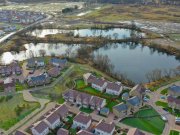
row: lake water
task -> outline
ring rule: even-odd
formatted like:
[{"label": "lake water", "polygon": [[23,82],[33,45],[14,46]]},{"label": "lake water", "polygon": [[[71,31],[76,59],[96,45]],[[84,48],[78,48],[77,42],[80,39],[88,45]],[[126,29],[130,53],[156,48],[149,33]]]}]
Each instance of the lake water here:
[{"label": "lake water", "polygon": [[[178,67],[180,63],[179,61],[175,59],[175,56],[164,54],[148,47],[146,46],[142,46],[141,44],[127,43],[118,44],[120,43],[116,44],[106,45],[94,51],[95,54],[99,54],[108,55],[109,58],[114,65],[115,66],[114,70],[116,71],[120,71],[122,73],[126,73],[128,78],[132,80],[136,83],[143,82],[143,83],[147,83],[147,79],[145,78],[145,74],[149,71],[150,71],[156,68],[166,68],[166,69]],[[39,43],[36,45],[32,44],[25,44],[26,51],[22,51],[18,53],[12,52],[6,52],[0,57],[1,63],[9,63],[14,59],[21,61],[30,58],[40,56],[39,50],[45,50],[47,56],[48,56],[52,55],[50,54],[61,55],[65,53],[67,48],[71,48],[73,53],[75,53],[77,48],[81,46],[81,44],[68,45],[59,43],[60,44],[43,43]]]},{"label": "lake water", "polygon": [[126,73],[128,78],[132,80],[136,83],[142,82],[143,83],[147,83],[147,78],[146,80],[145,74],[150,71],[151,71],[156,68],[160,68],[164,69],[164,68],[168,69],[170,68],[174,68],[180,65],[179,59],[178,61],[177,59],[176,61],[175,56],[164,54],[148,47],[147,46],[143,46],[140,44],[127,43],[123,43],[121,44],[116,44],[106,45],[95,51],[94,52],[95,54],[99,54],[108,55],[109,58],[114,65],[114,70],[117,71],[119,70],[122,73]]},{"label": "lake water", "polygon": [[[125,37],[129,38],[131,34],[132,30],[119,28],[112,28],[107,30],[95,29],[87,29],[71,30],[73,33],[74,31],[74,35],[75,35],[79,34],[81,38],[82,37],[94,37],[94,36],[96,37],[102,35],[102,36],[106,36],[111,35],[112,39],[116,38],[112,35],[115,33],[119,34],[117,35],[117,39],[124,39],[124,37]],[[69,30],[52,29],[45,29],[39,30],[38,29],[34,30],[31,34],[31,35],[43,38],[44,37],[47,35],[51,34],[64,33],[70,32],[71,31]],[[144,37],[145,36],[147,36],[143,33],[140,33],[136,31],[135,30],[135,34],[139,34]]]}]

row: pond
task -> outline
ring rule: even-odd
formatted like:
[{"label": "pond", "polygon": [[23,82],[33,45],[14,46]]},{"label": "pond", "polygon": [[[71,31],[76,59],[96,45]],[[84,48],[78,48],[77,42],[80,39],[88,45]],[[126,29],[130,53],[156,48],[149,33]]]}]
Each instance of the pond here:
[{"label": "pond", "polygon": [[175,57],[176,56],[168,55],[165,53],[159,52],[146,46],[140,45],[142,44],[128,43],[124,43],[120,44],[112,44],[106,45],[93,52],[96,54],[108,55],[109,58],[114,65],[114,69],[115,71],[119,71],[122,73],[126,73],[128,78],[135,82],[136,83],[142,82],[143,83],[147,83],[147,80],[145,76],[146,73],[153,70],[153,69],[158,68],[164,69],[165,68],[167,69],[174,68],[180,65],[180,64],[179,60],[176,60]]},{"label": "pond", "polygon": [[[45,29],[39,30],[37,29],[32,32],[33,33],[28,33],[34,36],[40,37],[42,38],[46,36],[46,35],[53,34],[62,33],[66,33],[71,31],[74,32],[74,36],[76,36],[78,33],[80,37],[94,37],[94,36],[96,37],[101,35],[103,36],[107,36],[111,35],[111,38],[114,39],[115,39],[115,37],[114,33],[115,33],[119,34],[117,35],[117,39],[124,39],[126,36],[126,38],[130,38],[132,30],[128,29],[120,28],[113,28],[105,30],[97,29],[85,29],[73,30],[69,30],[53,29]],[[140,33],[136,31],[132,31],[137,35],[142,35],[140,36],[144,37],[147,35],[144,33]]]}]

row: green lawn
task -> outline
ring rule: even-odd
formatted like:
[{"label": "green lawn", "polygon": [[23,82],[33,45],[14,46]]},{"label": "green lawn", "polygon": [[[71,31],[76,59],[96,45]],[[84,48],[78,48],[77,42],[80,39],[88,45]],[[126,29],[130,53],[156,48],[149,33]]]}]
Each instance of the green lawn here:
[{"label": "green lawn", "polygon": [[93,112],[94,110],[93,109],[81,107],[79,110],[81,111],[89,114]]},{"label": "green lawn", "polygon": [[86,85],[83,79],[77,79],[79,80],[75,80],[76,84],[76,88],[78,88],[82,87]]},{"label": "green lawn", "polygon": [[113,98],[117,96],[110,95],[112,94],[104,93],[101,95],[108,97],[112,97]]},{"label": "green lawn", "polygon": [[22,62],[18,64],[21,66],[23,66],[23,62]]},{"label": "green lawn", "polygon": [[105,107],[110,109],[110,111],[113,111],[113,107],[117,105],[119,103],[114,102],[116,101],[112,101]]},{"label": "green lawn", "polygon": [[[159,117],[150,118],[142,119],[135,118],[129,119],[124,120],[122,123],[136,128],[149,132],[154,134],[158,134],[158,135],[162,134],[165,124],[165,122],[161,119],[160,115]],[[152,108],[151,109],[145,110],[140,111],[134,114],[135,117],[143,117],[157,115],[159,114]]]},{"label": "green lawn", "polygon": [[69,67],[65,68],[62,70],[61,71],[62,73],[66,71],[68,68]]},{"label": "green lawn", "polygon": [[69,133],[73,133],[71,134],[76,135],[77,129],[74,129],[70,128],[69,131]]},{"label": "green lawn", "polygon": [[69,125],[67,124],[65,124],[62,128],[66,129]]},{"label": "green lawn", "polygon": [[[14,125],[24,118],[26,116],[39,107],[39,103],[30,103],[23,100],[23,95],[21,94],[16,94],[12,96],[14,97],[13,98],[7,101],[4,101],[0,103],[0,128],[5,129],[3,130],[7,130]],[[14,110],[14,109],[18,104],[21,108],[24,104],[25,107],[22,112],[21,112],[19,116],[17,116],[15,111]]]},{"label": "green lawn", "polygon": [[16,91],[20,91],[24,90],[24,86],[23,85],[16,82],[15,83]]},{"label": "green lawn", "polygon": [[167,88],[161,91],[162,96],[163,95],[165,95],[167,93],[168,89]]},{"label": "green lawn", "polygon": [[74,104],[69,105],[72,106],[74,106]]},{"label": "green lawn", "polygon": [[76,115],[71,116],[73,117],[68,117],[70,116],[66,117],[70,120],[68,120],[69,123],[73,123],[73,120]]},{"label": "green lawn", "polygon": [[46,59],[45,58],[44,63],[47,64],[48,60]]},{"label": "green lawn", "polygon": [[100,94],[100,91],[97,90],[91,87],[85,87],[87,88],[83,88],[83,90],[91,92],[96,94]]},{"label": "green lawn", "polygon": [[150,96],[148,95],[145,96],[149,99],[150,99]]},{"label": "green lawn", "polygon": [[180,132],[179,131],[171,130],[170,129],[170,134],[168,135],[179,135]]},{"label": "green lawn", "polygon": [[58,101],[59,104],[62,104],[66,101],[62,98],[60,98]]}]

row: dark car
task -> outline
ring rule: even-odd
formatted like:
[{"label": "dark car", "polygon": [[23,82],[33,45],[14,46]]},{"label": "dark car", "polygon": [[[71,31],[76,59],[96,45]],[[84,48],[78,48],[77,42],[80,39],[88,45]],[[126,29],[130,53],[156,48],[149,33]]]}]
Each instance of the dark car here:
[{"label": "dark car", "polygon": [[166,108],[164,108],[162,109],[168,112],[168,109]]},{"label": "dark car", "polygon": [[119,130],[117,130],[117,133],[121,133],[121,131]]},{"label": "dark car", "polygon": [[80,105],[78,104],[76,105],[77,109]]},{"label": "dark car", "polygon": [[114,120],[117,120],[118,117],[116,116],[115,115]]},{"label": "dark car", "polygon": [[130,130],[126,128],[122,129],[126,132],[128,132]]}]

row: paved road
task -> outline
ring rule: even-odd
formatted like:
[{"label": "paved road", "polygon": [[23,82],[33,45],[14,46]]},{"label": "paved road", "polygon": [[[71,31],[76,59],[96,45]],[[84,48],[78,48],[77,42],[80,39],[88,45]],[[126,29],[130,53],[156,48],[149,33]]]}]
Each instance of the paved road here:
[{"label": "paved road", "polygon": [[51,15],[47,15],[47,17],[32,24],[25,26],[25,27],[18,30],[14,32],[12,32],[0,39],[0,43],[4,41],[11,36],[15,35],[16,33],[28,28],[39,23],[49,20],[52,16]]},{"label": "paved road", "polygon": [[[160,88],[156,91],[151,93],[148,93],[148,94],[150,97],[150,99],[148,103],[150,105],[160,114],[164,114],[167,113],[167,112],[163,110],[161,106],[156,106],[155,102],[158,101],[162,101],[160,92],[164,89],[167,88],[173,84],[169,84],[169,85],[164,86]],[[168,122],[166,122],[164,130],[162,135],[169,135],[170,130],[174,129],[179,131],[180,130],[180,126],[176,125],[175,122],[175,116],[174,116],[170,114],[171,115],[166,115],[165,117],[167,118]],[[179,85],[180,81],[179,81],[174,84]],[[165,100],[162,102],[167,102],[167,100]]]}]

